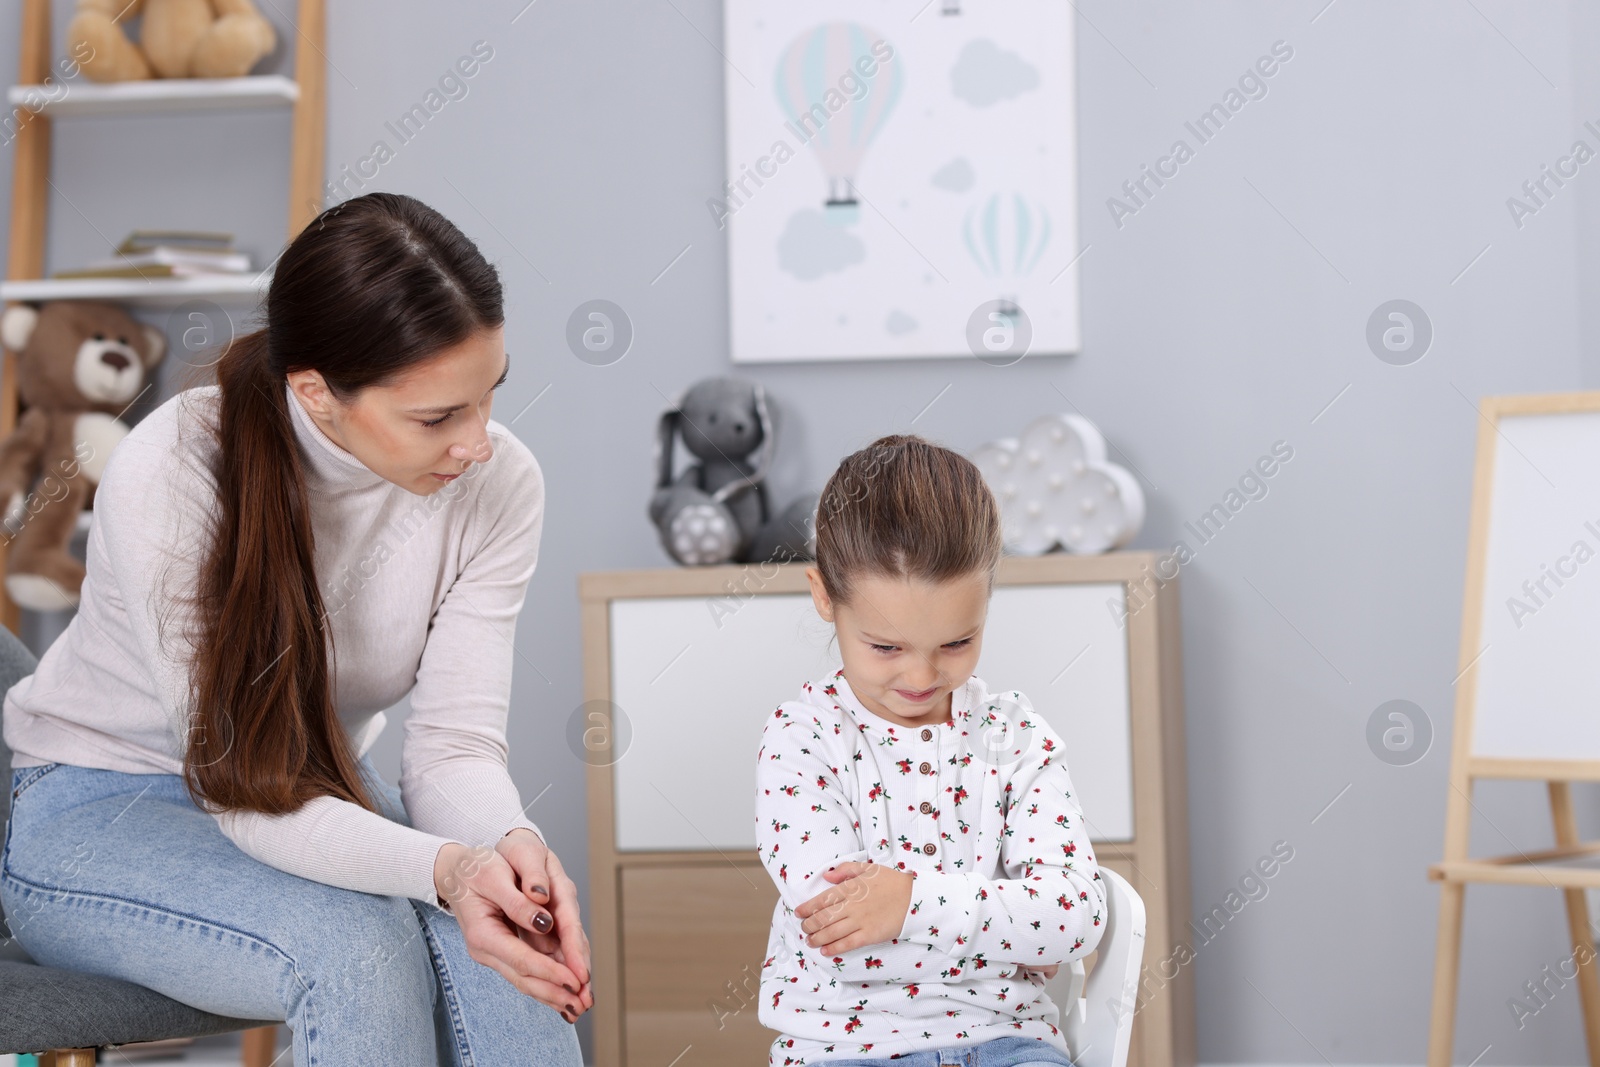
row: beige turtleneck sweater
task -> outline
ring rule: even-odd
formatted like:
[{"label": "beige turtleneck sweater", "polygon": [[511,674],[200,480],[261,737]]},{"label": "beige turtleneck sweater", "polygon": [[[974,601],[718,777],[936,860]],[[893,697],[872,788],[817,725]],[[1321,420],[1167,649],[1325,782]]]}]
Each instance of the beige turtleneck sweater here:
[{"label": "beige turtleneck sweater", "polygon": [[[538,555],[545,489],[541,470],[530,450],[500,422],[488,421],[493,456],[427,497],[416,495],[373,472],[321,432],[285,382],[284,389],[308,479],[318,581],[332,625],[336,709],[362,755],[386,725],[382,712],[410,694],[399,784],[411,828],[334,797],[317,797],[293,813],[213,812],[223,832],[250,856],[279,869],[330,885],[438,904],[433,877],[435,857],[445,843],[490,844],[519,826],[536,832],[506,771],[506,727],[514,651],[514,628]],[[180,598],[192,592],[205,517],[217,507],[210,464],[218,388],[207,385],[181,392],[141,420],[111,454],[95,496],[80,606],[67,628],[3,701],[3,731],[16,768],[56,762],[142,774],[181,774],[188,718],[188,662],[182,638],[188,618]]]}]

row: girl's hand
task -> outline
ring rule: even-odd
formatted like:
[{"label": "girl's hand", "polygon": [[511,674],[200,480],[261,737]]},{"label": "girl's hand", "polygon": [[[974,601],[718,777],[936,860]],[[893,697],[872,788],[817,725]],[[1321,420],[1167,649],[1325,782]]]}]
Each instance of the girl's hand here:
[{"label": "girl's hand", "polygon": [[498,971],[518,990],[556,1009],[570,1022],[582,1014],[579,992],[584,987],[568,963],[525,942],[521,933],[541,935],[554,931],[555,923],[549,912],[520,890],[514,868],[497,848],[450,843],[440,849],[435,862],[435,887],[459,921],[471,958]]},{"label": "girl's hand", "polygon": [[579,982],[577,1006],[582,1010],[572,1015],[572,1020],[593,1006],[590,944],[580,922],[576,884],[567,876],[559,859],[532,830],[520,828],[502,836],[495,848],[513,866],[519,889],[534,903],[548,908],[553,915],[554,928],[544,933],[519,928],[517,934],[523,941],[567,966]]},{"label": "girl's hand", "polygon": [[794,914],[802,920],[801,931],[807,935],[807,944],[830,956],[854,949],[891,940],[900,935],[910,903],[914,874],[871,862],[847,861],[823,873],[832,886],[796,908]]},{"label": "girl's hand", "polygon": [[1059,964],[1052,964],[1040,967],[1035,967],[1027,965],[1019,965],[1018,972],[1018,977],[1029,978],[1034,974],[1041,975],[1045,980],[1053,979],[1059,970]]}]

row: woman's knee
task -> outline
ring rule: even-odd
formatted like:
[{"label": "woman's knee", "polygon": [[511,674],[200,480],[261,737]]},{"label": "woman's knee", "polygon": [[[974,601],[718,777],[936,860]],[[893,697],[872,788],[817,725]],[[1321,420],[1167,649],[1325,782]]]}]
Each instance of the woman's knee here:
[{"label": "woman's knee", "polygon": [[335,898],[307,926],[306,937],[293,953],[297,989],[292,989],[286,1008],[294,1011],[300,998],[315,996],[318,1016],[333,1011],[431,1011],[437,1002],[437,978],[424,934],[408,898],[381,896],[339,889]]}]

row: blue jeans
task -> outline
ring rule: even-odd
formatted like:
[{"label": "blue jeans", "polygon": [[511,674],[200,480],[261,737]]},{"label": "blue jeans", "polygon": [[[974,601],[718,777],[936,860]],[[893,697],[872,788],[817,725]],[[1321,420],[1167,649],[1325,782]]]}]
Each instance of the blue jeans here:
[{"label": "blue jeans", "polygon": [[1008,1036],[969,1046],[943,1048],[913,1052],[893,1058],[864,1058],[830,1059],[818,1061],[818,1067],[1072,1067],[1073,1061],[1055,1048],[1038,1039],[1029,1037]]},{"label": "blue jeans", "polygon": [[[280,871],[248,856],[224,836],[213,818],[193,804],[179,775],[137,774],[53,763],[11,770],[12,810],[0,856],[0,897],[14,936],[35,960],[45,965],[123,978],[203,1010],[242,1019],[283,1020],[292,1029],[294,1061],[300,1067],[370,1064],[465,1067],[507,1064],[583,1066],[575,1030],[557,1011],[519,991],[500,972],[471,958],[456,917],[408,898],[346,890]],[[398,789],[383,782],[368,759],[361,760],[385,816],[408,825]]]}]

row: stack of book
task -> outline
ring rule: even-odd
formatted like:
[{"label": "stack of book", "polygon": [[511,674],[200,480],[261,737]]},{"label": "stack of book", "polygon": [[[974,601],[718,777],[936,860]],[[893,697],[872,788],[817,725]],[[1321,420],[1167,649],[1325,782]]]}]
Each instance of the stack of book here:
[{"label": "stack of book", "polygon": [[233,235],[228,233],[160,230],[135,230],[126,237],[116,250],[115,256],[93,262],[84,267],[53,272],[53,278],[100,278],[113,277],[146,278],[211,276],[222,274],[245,274],[252,271],[249,254],[232,250]]}]

